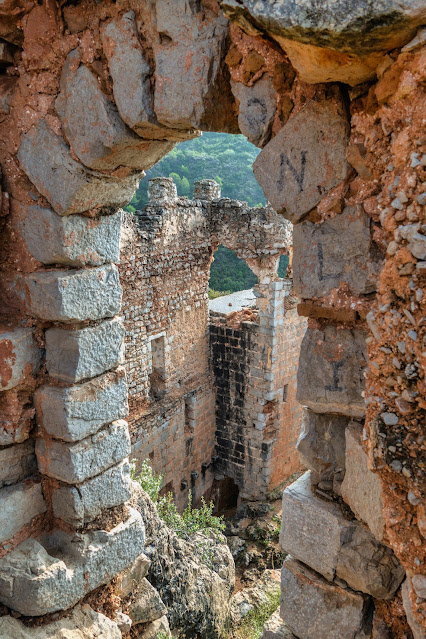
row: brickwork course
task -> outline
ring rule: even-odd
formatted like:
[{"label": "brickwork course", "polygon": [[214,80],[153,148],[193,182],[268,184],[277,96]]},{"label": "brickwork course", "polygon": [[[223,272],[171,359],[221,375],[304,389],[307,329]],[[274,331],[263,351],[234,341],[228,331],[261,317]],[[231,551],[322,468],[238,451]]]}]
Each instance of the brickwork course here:
[{"label": "brickwork course", "polygon": [[[284,492],[281,545],[289,555],[282,569],[281,617],[288,632],[301,639],[351,639],[384,636],[424,638],[426,626],[425,491],[424,277],[426,273],[424,107],[425,10],[422,1],[375,3],[344,0],[277,2],[218,0],[136,3],[125,0],[38,3],[6,0],[0,10],[0,225],[1,236],[0,503],[0,627],[36,637],[55,635],[58,621],[48,616],[72,607],[130,567],[145,549],[143,515],[128,506],[130,449],[141,441],[140,456],[149,445],[137,428],[151,429],[153,443],[163,421],[167,454],[185,459],[185,433],[173,442],[172,429],[200,420],[209,452],[193,437],[194,469],[211,459],[215,380],[220,372],[206,374],[209,356],[206,293],[210,247],[227,240],[258,276],[258,328],[241,326],[241,332],[266,345],[283,291],[271,289],[276,257],[269,252],[274,233],[266,215],[255,219],[259,245],[250,246],[250,215],[241,203],[217,204],[214,184],[201,184],[192,204],[176,202],[172,184],[152,186],[155,205],[142,214],[137,230],[119,211],[131,198],[143,174],[175,145],[204,131],[241,133],[262,149],[252,169],[274,211],[294,224],[293,291],[298,313],[307,323],[297,366],[297,400],[304,408],[299,457],[310,471]],[[247,352],[250,373],[264,397],[245,395],[243,410],[252,417],[256,405],[261,445],[268,444],[269,426],[279,434],[265,456],[266,482],[276,483],[274,458],[293,446],[295,433],[278,429],[272,404],[289,379],[287,409],[292,412],[292,356],[278,338],[262,351]],[[160,230],[162,219],[180,238],[189,219],[192,255],[173,250],[177,265],[194,264],[195,276],[184,279],[168,261],[169,237]],[[121,636],[119,625],[84,605],[75,608],[64,624],[92,623],[91,635]],[[177,371],[194,343],[190,332],[177,334],[191,308],[192,333],[199,338],[197,360]],[[43,617],[44,628],[26,627],[15,615]],[[152,241],[157,259],[143,265],[142,243]],[[180,215],[153,215],[172,200]],[[238,361],[235,342],[228,344],[225,361]],[[199,414],[188,399],[185,416],[185,390],[198,396]],[[140,279],[141,300],[128,306],[127,294],[135,294]],[[198,485],[200,494],[211,480],[209,468]],[[203,198],[212,201],[210,222],[204,214]],[[223,427],[233,436],[232,416],[225,416]],[[296,311],[287,299],[289,329]],[[279,364],[276,384],[266,369]],[[163,615],[155,628],[168,628]],[[155,413],[164,402],[164,419]],[[127,246],[120,266],[120,245]],[[141,632],[157,632],[141,623]]]}]

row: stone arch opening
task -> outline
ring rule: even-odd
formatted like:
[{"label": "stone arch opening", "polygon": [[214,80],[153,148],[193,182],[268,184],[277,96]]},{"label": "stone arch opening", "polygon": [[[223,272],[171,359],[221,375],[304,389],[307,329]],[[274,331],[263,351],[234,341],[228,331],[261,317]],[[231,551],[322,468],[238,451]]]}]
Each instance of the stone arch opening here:
[{"label": "stone arch opening", "polygon": [[[117,267],[121,205],[129,201],[141,174],[178,140],[195,135],[196,129],[241,130],[264,147],[253,169],[272,206],[295,223],[294,291],[303,298],[298,311],[310,321],[299,365],[299,399],[316,415],[345,415],[365,428],[355,447],[365,465],[363,478],[380,477],[375,489],[385,532],[380,552],[392,546],[408,573],[402,591],[409,625],[418,635],[425,623],[415,593],[422,593],[421,547],[424,534],[423,477],[421,427],[425,417],[422,399],[420,278],[424,276],[423,184],[419,113],[422,99],[421,35],[410,42],[422,20],[421,11],[405,15],[400,7],[379,34],[374,25],[383,25],[383,14],[368,21],[368,39],[363,21],[349,12],[341,26],[352,34],[349,42],[321,31],[317,6],[312,34],[301,36],[278,18],[269,18],[266,3],[221,3],[233,26],[212,2],[187,7],[182,0],[173,19],[164,0],[138,8],[138,16],[122,2],[63,6],[28,4],[9,15],[1,33],[13,47],[2,47],[3,62],[10,72],[2,74],[2,240],[8,246],[3,259],[5,357],[1,400],[5,417],[0,441],[8,469],[17,451],[26,461],[15,476],[8,475],[2,497],[17,515],[2,528],[2,569],[7,569],[9,585],[18,579],[10,557],[25,536],[42,553],[49,547],[41,531],[56,529],[58,520],[78,532],[108,509],[118,509],[128,496],[128,430],[122,419],[126,414],[126,388],[121,368],[123,329],[119,320],[121,294]],[[0,601],[25,615],[41,615],[70,607],[132,561],[142,551],[141,517],[132,512],[110,537],[95,571],[85,558],[75,567],[65,534],[60,538],[65,564],[73,564],[73,580],[79,585],[81,573],[90,577],[83,587],[42,602],[34,594],[47,575],[30,578],[18,597],[2,587]],[[325,577],[327,591],[346,597],[332,581],[336,574],[356,590],[382,600],[384,590],[369,587],[342,568],[347,548],[334,548],[328,569],[313,563],[305,549],[288,544],[288,549],[311,568],[288,561],[283,582],[297,594],[282,601],[303,610],[306,603],[298,590],[299,577],[312,568]],[[359,520],[378,530],[356,490],[343,496]],[[84,400],[98,402],[94,419],[74,416],[73,407]],[[111,563],[116,539],[129,548],[126,561]],[[306,482],[290,494],[286,521],[291,523],[292,499],[310,493]],[[37,477],[24,483],[34,468],[34,446],[29,434],[36,434]],[[104,484],[116,478],[119,489],[105,499]],[[77,467],[75,460],[82,450],[94,461]],[[62,422],[54,407],[65,407],[73,416]],[[404,578],[395,563],[389,584]],[[115,449],[114,459],[106,459],[104,446]],[[288,540],[297,539],[299,530],[288,529]],[[361,617],[366,606],[357,598]],[[105,393],[117,401],[103,403]]]}]

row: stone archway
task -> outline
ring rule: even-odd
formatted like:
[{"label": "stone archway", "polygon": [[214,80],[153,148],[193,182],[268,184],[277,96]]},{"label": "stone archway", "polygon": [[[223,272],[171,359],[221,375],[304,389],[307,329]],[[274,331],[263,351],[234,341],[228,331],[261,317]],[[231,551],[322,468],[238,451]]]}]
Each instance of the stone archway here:
[{"label": "stone archway", "polygon": [[[8,516],[2,531],[2,560],[13,585],[16,574],[7,559],[23,539],[40,536],[46,526],[74,531],[108,507],[117,508],[128,497],[128,471],[123,461],[128,453],[125,382],[120,368],[122,328],[114,317],[119,313],[121,293],[117,270],[120,217],[115,210],[129,200],[143,170],[155,163],[175,142],[196,135],[196,130],[240,131],[263,148],[253,170],[272,205],[296,224],[294,276],[302,314],[310,318],[299,367],[299,399],[316,417],[308,420],[307,433],[334,432],[340,417],[325,423],[323,415],[342,415],[364,424],[346,431],[346,450],[365,464],[361,479],[373,483],[384,521],[378,522],[352,481],[343,496],[357,517],[377,532],[378,526],[408,573],[403,589],[405,611],[412,631],[420,637],[424,588],[424,469],[423,462],[424,384],[420,279],[424,277],[425,239],[422,228],[424,206],[421,125],[422,97],[422,33],[411,41],[424,17],[421,6],[405,6],[376,16],[363,4],[363,20],[356,19],[344,1],[318,11],[326,29],[302,21],[298,8],[290,18],[280,6],[269,15],[266,3],[220,2],[231,26],[215,2],[179,2],[171,13],[167,0],[141,6],[134,2],[18,4],[9,0],[0,33],[4,39],[1,113],[2,219],[4,316],[0,446],[6,469],[18,457],[18,471],[7,471],[2,497]],[[140,517],[132,515],[104,541],[99,572],[82,558],[70,568],[74,585],[67,598],[17,597],[12,586],[2,587],[0,600],[25,614],[38,615],[69,607],[140,554],[143,539]],[[37,410],[36,455],[41,480],[24,481],[34,470],[33,445],[28,437]],[[122,543],[129,549],[126,561],[107,563]],[[119,487],[106,505],[104,497],[106,480]],[[390,617],[383,602],[377,605],[377,625]],[[338,548],[326,579],[333,577],[343,553]],[[293,555],[311,566],[308,554],[292,547]],[[336,573],[357,591],[362,587],[341,571]],[[339,472],[328,449],[327,468]],[[297,566],[286,579],[297,584]],[[322,461],[309,464],[321,475]],[[367,591],[380,601],[384,591]],[[82,574],[92,575],[80,588]],[[339,11],[348,16],[339,26]],[[293,605],[305,605],[298,594]]]}]

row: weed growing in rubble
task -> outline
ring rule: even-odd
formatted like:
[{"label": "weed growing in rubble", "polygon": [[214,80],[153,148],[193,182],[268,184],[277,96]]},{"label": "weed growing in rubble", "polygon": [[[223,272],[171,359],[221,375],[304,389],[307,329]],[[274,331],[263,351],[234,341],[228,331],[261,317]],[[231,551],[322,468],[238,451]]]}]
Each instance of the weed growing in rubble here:
[{"label": "weed growing in rubble", "polygon": [[192,508],[192,496],[189,492],[188,504],[184,511],[180,514],[177,509],[171,492],[164,496],[160,496],[160,491],[163,479],[162,474],[156,474],[150,465],[148,460],[143,460],[140,471],[136,473],[134,464],[132,464],[131,475],[132,479],[138,482],[151,499],[156,505],[158,514],[164,521],[168,527],[175,531],[178,536],[182,538],[189,539],[199,532],[208,535],[221,533],[225,527],[222,516],[218,517],[213,515],[214,503],[207,504],[203,496],[201,499],[201,508]]}]

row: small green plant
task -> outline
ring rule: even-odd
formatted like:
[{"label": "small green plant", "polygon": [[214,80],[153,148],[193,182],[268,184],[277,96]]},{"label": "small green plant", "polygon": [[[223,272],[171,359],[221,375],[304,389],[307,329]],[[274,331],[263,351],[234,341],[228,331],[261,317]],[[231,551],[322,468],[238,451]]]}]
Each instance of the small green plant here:
[{"label": "small green plant", "polygon": [[[163,479],[162,474],[156,474],[150,465],[148,460],[144,460],[138,473],[136,472],[134,462],[131,467],[131,477],[140,484],[143,489],[157,506],[157,511],[168,527],[175,531],[180,538],[191,539],[196,533],[200,532],[208,535],[213,534],[218,535],[226,528],[222,516],[218,517],[213,515],[214,503],[207,504],[203,496],[201,500],[201,508],[192,508],[192,495],[189,493],[187,506],[181,515],[178,511],[171,492],[161,497],[160,492]],[[206,559],[208,559],[209,549],[205,547]]]},{"label": "small green plant", "polygon": [[279,606],[280,594],[280,590],[276,591],[268,596],[268,601],[261,605],[257,608],[252,610],[244,619],[242,623],[238,627],[231,630],[229,632],[226,639],[259,639],[262,635],[264,624],[276,610]]}]

